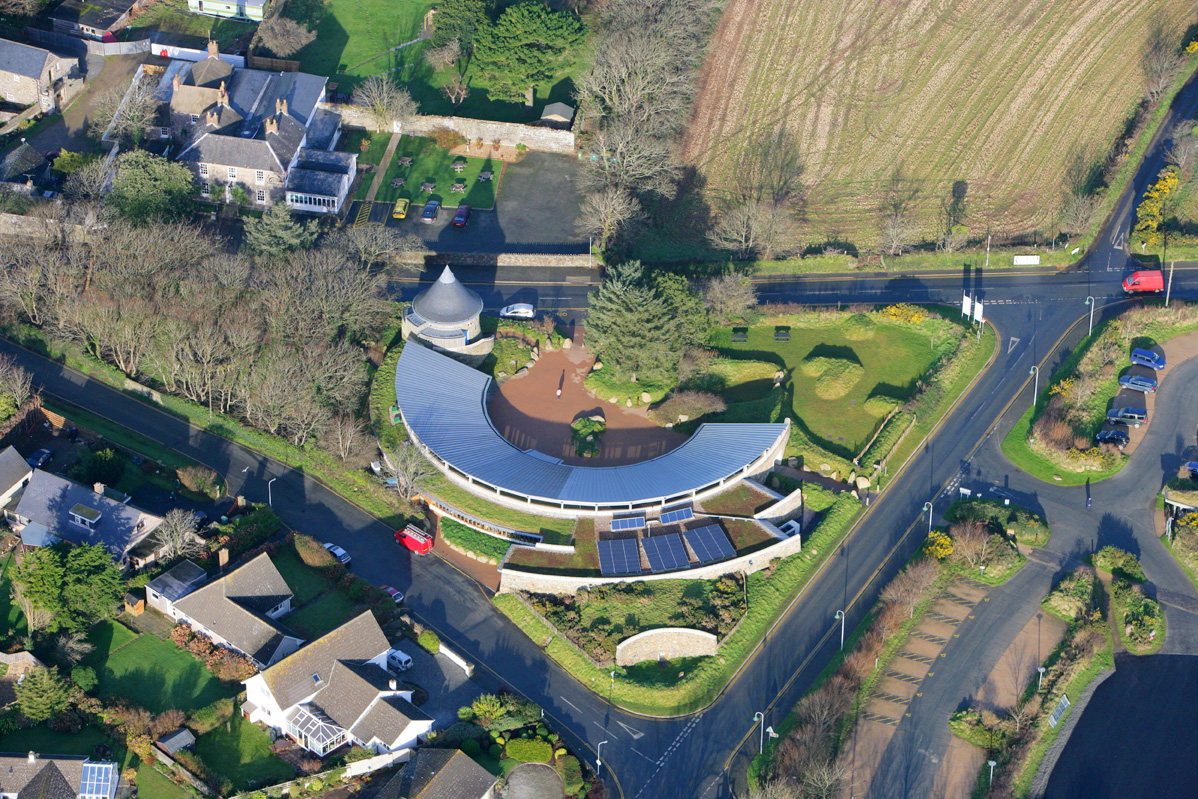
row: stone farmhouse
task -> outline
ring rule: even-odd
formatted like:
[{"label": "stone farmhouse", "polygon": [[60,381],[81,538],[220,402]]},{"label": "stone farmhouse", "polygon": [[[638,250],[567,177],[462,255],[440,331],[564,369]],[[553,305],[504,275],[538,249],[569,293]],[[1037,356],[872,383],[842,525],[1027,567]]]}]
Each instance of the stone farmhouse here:
[{"label": "stone farmhouse", "polygon": [[77,65],[76,59],[58,56],[44,49],[15,42],[0,38],[0,93],[6,102],[26,107],[37,104],[43,112],[57,111],[63,99],[62,92],[66,82]]},{"label": "stone farmhouse", "polygon": [[208,43],[208,57],[197,62],[174,61],[163,78],[164,119],[158,135],[178,142],[176,159],[187,165],[196,176],[201,196],[229,199],[234,188],[243,189],[252,204],[261,205],[284,201],[295,210],[321,214],[340,213],[356,174],[357,155],[333,151],[341,128],[341,116],[318,105],[325,100],[327,78],[303,73],[280,73],[235,67],[220,58],[215,42]]}]

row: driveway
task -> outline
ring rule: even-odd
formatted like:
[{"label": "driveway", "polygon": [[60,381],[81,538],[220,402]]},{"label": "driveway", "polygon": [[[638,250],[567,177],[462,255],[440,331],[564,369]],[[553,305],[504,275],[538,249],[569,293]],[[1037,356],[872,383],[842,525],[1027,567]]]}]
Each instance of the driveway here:
[{"label": "driveway", "polygon": [[[454,208],[443,208],[434,224],[420,223],[420,206],[413,206],[404,220],[391,218],[392,203],[376,202],[369,212],[369,221],[382,223],[421,237],[433,251],[445,253],[498,253],[505,252],[559,254],[586,253],[588,245],[573,229],[582,201],[583,172],[581,163],[573,157],[541,153],[529,153],[521,162],[507,165],[495,210],[474,211],[466,228],[454,228],[451,224]],[[348,225],[357,219],[361,203],[356,201],[347,215]]]},{"label": "driveway", "polygon": [[[497,691],[498,683],[485,687],[478,681],[469,678],[459,666],[442,654],[432,655],[413,641],[405,640],[395,645],[413,659],[413,666],[399,676],[404,682],[420,687],[428,693],[428,699],[420,708],[434,719],[433,730],[442,730],[459,720],[456,713],[460,707],[470,705],[480,694]],[[478,676],[485,679],[485,672]]]},{"label": "driveway", "polygon": [[88,56],[88,87],[66,111],[60,118],[30,139],[30,144],[43,153],[64,148],[73,152],[89,152],[95,149],[97,142],[87,134],[90,117],[94,112],[96,99],[110,88],[126,89],[138,67],[145,59],[145,55],[113,56],[101,59]]}]

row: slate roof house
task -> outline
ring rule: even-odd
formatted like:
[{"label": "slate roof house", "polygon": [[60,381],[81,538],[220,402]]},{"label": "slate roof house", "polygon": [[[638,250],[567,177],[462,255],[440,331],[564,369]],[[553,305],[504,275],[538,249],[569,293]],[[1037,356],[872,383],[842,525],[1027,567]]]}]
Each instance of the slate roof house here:
[{"label": "slate roof house", "polygon": [[105,495],[103,484],[97,484],[94,490],[59,476],[33,469],[27,481],[11,492],[10,498],[4,509],[5,516],[21,536],[21,551],[65,541],[75,544],[100,544],[108,548],[117,564],[124,565],[131,561],[130,550],[150,535],[161,522],[161,518],[123,502],[117,501]]},{"label": "slate roof house", "polygon": [[382,788],[377,799],[490,799],[496,778],[459,749],[421,749],[412,758],[405,767]]},{"label": "slate roof house", "polygon": [[240,567],[200,587],[207,573],[190,561],[185,561],[147,584],[147,598],[151,605],[173,619],[187,623],[197,632],[224,646],[247,656],[262,670],[295,652],[304,640],[272,622],[291,612],[292,592],[268,555],[263,552]]},{"label": "slate roof house", "polygon": [[333,152],[342,122],[338,114],[317,107],[325,98],[327,78],[303,73],[278,73],[261,70],[236,68],[219,58],[215,42],[209,42],[208,57],[196,63],[177,61],[171,65],[165,112],[168,118],[159,135],[182,141],[176,159],[191,168],[199,183],[201,196],[227,196],[235,186],[244,189],[251,202],[261,205],[285,200],[295,210],[317,213],[339,213],[358,169],[356,154]]},{"label": "slate roof house", "polygon": [[102,41],[115,41],[113,34],[127,26],[135,11],[139,11],[148,6],[154,0],[66,0],[48,14],[55,32]]},{"label": "slate roof house", "polygon": [[57,110],[61,99],[60,90],[76,63],[75,59],[58,56],[44,49],[14,42],[6,39],[0,39],[0,93],[7,102],[27,107],[37,103],[45,113]]},{"label": "slate roof house", "polygon": [[5,506],[32,475],[33,470],[22,455],[12,445],[0,451],[0,506]]},{"label": "slate roof house", "polygon": [[87,756],[44,756],[31,751],[26,754],[0,753],[0,799],[114,799],[120,782],[120,772],[116,763],[104,761],[91,761]]},{"label": "slate roof house", "polygon": [[241,711],[250,722],[264,722],[319,757],[352,742],[381,753],[414,747],[418,737],[430,731],[433,719],[411,704],[412,689],[401,685],[386,669],[386,658],[391,646],[369,610],[244,682],[248,698]]}]

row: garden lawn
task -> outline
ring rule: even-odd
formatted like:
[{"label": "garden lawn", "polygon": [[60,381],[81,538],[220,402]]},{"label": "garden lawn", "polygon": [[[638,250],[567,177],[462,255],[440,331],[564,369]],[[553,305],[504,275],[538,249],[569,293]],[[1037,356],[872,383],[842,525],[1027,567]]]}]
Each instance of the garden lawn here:
[{"label": "garden lawn", "polygon": [[[947,341],[934,342],[916,330],[879,321],[873,337],[867,340],[849,340],[844,335],[843,324],[814,327],[790,327],[790,342],[776,342],[774,325],[749,327],[747,342],[732,344],[730,326],[713,330],[711,343],[726,357],[768,362],[788,374],[792,388],[791,409],[819,444],[846,457],[856,456],[874,434],[882,418],[865,412],[865,400],[876,393],[906,401],[914,393],[916,380],[928,370]],[[815,394],[821,379],[804,375],[799,365],[810,356],[839,358],[860,362],[865,375],[842,396],[834,399],[822,399]],[[754,375],[753,384],[762,385],[761,378]]]},{"label": "garden lawn", "polygon": [[137,787],[139,799],[191,799],[192,794],[175,784],[151,765],[143,763],[137,768]]},{"label": "garden lawn", "polygon": [[[300,71],[329,77],[349,75],[364,78],[394,69],[408,61],[407,52],[412,50],[419,56],[422,46],[416,45],[391,53],[387,51],[416,39],[420,32],[424,16],[434,4],[431,0],[287,0],[282,13],[316,32],[316,39],[289,58],[300,61]],[[339,86],[339,90],[348,93],[350,86]],[[409,77],[405,74],[398,74],[402,82]]]},{"label": "garden lawn", "polygon": [[[386,133],[374,133],[362,130],[352,130],[346,132],[340,141],[337,150],[357,154],[359,164],[364,165],[368,164],[380,169],[384,167],[381,163],[391,136]],[[375,172],[363,172],[354,196],[354,200],[364,200],[369,192]],[[367,146],[364,151],[361,146],[363,141],[367,141]]]},{"label": "garden lawn", "polygon": [[270,750],[271,741],[269,735],[243,718],[239,712],[235,712],[228,725],[223,724],[196,739],[195,752],[211,771],[230,780],[234,790],[243,791],[259,785],[272,785],[294,778],[293,768]]},{"label": "garden lawn", "polygon": [[284,548],[270,556],[272,561],[294,594],[294,602],[298,606],[308,602],[331,587],[332,583],[315,569],[307,566],[292,548]]},{"label": "garden lawn", "polygon": [[20,610],[11,599],[11,580],[9,576],[10,569],[15,568],[11,552],[0,567],[0,641],[7,640],[15,636],[28,634],[24,617]]},{"label": "garden lawn", "polygon": [[[452,155],[429,138],[404,135],[401,139],[385,175],[375,200],[393,202],[399,198],[408,198],[415,209],[432,199],[439,200],[445,208],[452,208],[463,203],[477,209],[493,209],[503,165],[501,161]],[[467,189],[465,194],[451,192],[451,186],[463,180]],[[391,181],[398,177],[406,178],[406,185],[398,188],[391,187]],[[492,180],[481,182],[477,179],[481,171],[493,172]],[[436,191],[423,193],[419,188],[426,182],[434,183]],[[400,166],[399,159],[406,155],[413,159],[411,167]],[[451,167],[457,161],[465,165],[460,174]]]},{"label": "garden lawn", "polygon": [[97,694],[103,698],[121,697],[130,699],[157,714],[173,707],[185,711],[205,706],[223,697],[234,695],[237,691],[221,684],[202,663],[170,642],[151,635],[133,636],[133,640],[126,640],[132,633],[116,622],[107,622],[92,631],[88,638],[97,646],[85,663],[95,668],[98,679]]},{"label": "garden lawn", "polygon": [[77,733],[63,733],[55,732],[44,723],[29,728],[18,730],[0,738],[0,751],[22,753],[30,751],[47,754],[64,755],[94,755],[97,746],[106,745],[112,752],[111,759],[123,768],[127,767],[132,757],[123,746],[113,739],[107,737],[99,727],[89,726],[83,728]]},{"label": "garden lawn", "polygon": [[300,635],[310,641],[314,640],[339,626],[350,618],[358,608],[358,604],[350,600],[342,591],[333,591],[294,612],[285,619],[284,623]]},{"label": "garden lawn", "polygon": [[595,532],[593,519],[583,518],[578,520],[574,531],[573,540],[575,554],[571,554],[535,549],[531,547],[515,547],[508,558],[507,564],[528,571],[539,573],[578,576],[594,576],[599,574],[599,565]]},{"label": "garden lawn", "polygon": [[520,531],[541,534],[546,544],[567,544],[574,527],[574,520],[537,516],[496,504],[476,496],[452,483],[442,473],[438,472],[423,482],[422,487],[427,489],[430,493],[450,506],[475,518]]}]

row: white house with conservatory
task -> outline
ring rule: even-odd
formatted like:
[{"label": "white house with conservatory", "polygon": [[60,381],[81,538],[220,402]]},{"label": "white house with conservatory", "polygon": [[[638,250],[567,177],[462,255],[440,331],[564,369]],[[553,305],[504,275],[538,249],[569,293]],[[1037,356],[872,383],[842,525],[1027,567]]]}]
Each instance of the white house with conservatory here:
[{"label": "white house with conservatory", "polygon": [[267,724],[317,756],[323,756],[344,745],[355,743],[381,754],[414,747],[420,737],[430,731],[434,720],[412,704],[412,688],[397,680],[385,667],[390,644],[369,610],[245,681],[246,701],[240,709],[247,720]]}]

